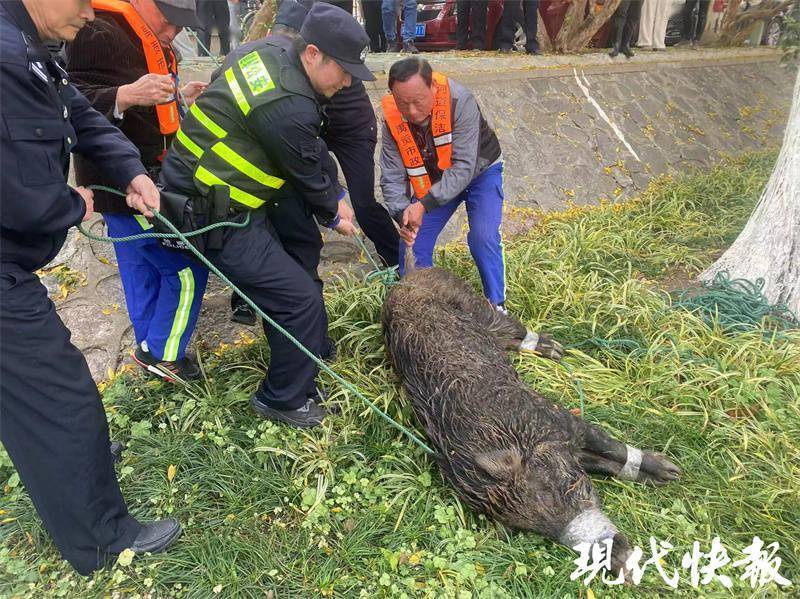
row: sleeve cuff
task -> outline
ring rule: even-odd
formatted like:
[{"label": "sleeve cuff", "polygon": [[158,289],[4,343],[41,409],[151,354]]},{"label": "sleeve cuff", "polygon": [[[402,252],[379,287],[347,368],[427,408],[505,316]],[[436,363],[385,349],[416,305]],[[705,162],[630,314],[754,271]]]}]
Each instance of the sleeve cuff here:
[{"label": "sleeve cuff", "polygon": [[429,192],[419,201],[424,207],[427,212],[439,206],[439,204],[433,196]]},{"label": "sleeve cuff", "polygon": [[337,214],[333,220],[328,224],[327,223],[326,227],[332,229],[336,227],[341,221],[341,217]]}]

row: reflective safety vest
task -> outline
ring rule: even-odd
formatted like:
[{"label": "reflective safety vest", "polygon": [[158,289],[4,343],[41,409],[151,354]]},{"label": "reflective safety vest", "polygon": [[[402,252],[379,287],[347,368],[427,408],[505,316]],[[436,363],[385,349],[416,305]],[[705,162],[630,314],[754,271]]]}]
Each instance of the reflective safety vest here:
[{"label": "reflective safety vest", "polygon": [[[431,180],[420,151],[410,130],[408,122],[403,118],[392,95],[388,94],[381,100],[385,120],[400,151],[404,165],[416,197],[421,200],[431,188]],[[447,77],[443,74],[434,71],[433,75],[434,95],[434,102],[431,118],[431,128],[437,155],[437,163],[442,172],[452,165],[452,116],[450,88]]]},{"label": "reflective safety vest", "polygon": [[[139,39],[145,55],[148,72],[153,74],[177,76],[177,60],[171,49],[166,49],[170,56],[171,60],[167,59],[165,49],[149,27],[130,3],[119,0],[92,0],[92,6],[94,10],[117,14],[122,16]],[[180,123],[180,117],[176,95],[176,100],[155,106],[158,119],[160,131],[163,135],[171,135],[178,130]]]},{"label": "reflective safety vest", "polygon": [[315,99],[313,90],[305,77],[289,59],[286,50],[265,40],[257,49],[246,53],[238,51],[229,56],[209,86],[191,107],[183,121],[164,162],[164,173],[169,175],[168,180],[180,179],[186,181],[190,172],[195,189],[204,196],[212,186],[223,185],[229,187],[231,202],[240,209],[258,209],[284,185],[285,181],[278,176],[279,171],[262,148],[260,141],[249,132],[247,115],[258,107],[291,95],[300,94]]}]

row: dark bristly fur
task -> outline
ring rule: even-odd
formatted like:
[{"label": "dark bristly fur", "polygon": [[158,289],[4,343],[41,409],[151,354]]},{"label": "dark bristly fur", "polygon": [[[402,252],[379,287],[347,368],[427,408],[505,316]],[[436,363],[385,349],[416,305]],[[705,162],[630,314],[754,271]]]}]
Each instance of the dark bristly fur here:
[{"label": "dark bristly fur", "polygon": [[[626,461],[627,448],[596,426],[582,420],[529,388],[520,379],[505,350],[518,348],[527,331],[517,319],[498,313],[461,280],[441,268],[413,270],[386,295],[382,316],[387,352],[420,421],[437,452],[437,459],[443,474],[469,506],[514,529],[534,531],[556,541],[572,518],[588,508],[599,508],[600,504],[586,471],[616,475]],[[677,478],[679,470],[659,454],[645,452],[638,480],[658,484]],[[629,548],[622,534],[615,535],[614,565],[619,568]]]}]

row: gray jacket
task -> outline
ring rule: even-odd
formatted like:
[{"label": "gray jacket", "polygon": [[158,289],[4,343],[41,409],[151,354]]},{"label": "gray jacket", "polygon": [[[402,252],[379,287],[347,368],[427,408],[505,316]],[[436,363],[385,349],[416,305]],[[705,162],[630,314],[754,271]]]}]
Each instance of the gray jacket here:
[{"label": "gray jacket", "polygon": [[[482,114],[479,106],[470,90],[449,78],[453,120],[452,143],[452,166],[443,172],[429,168],[432,185],[429,192],[421,201],[427,210],[443,205],[457,197],[470,183],[477,176],[487,168],[501,159],[500,145],[495,134]],[[413,193],[399,149],[385,121],[382,132],[381,171],[381,185],[384,201],[390,213],[396,217],[410,204]],[[423,130],[411,124],[411,130],[426,137],[431,152],[435,155],[430,124]]]}]

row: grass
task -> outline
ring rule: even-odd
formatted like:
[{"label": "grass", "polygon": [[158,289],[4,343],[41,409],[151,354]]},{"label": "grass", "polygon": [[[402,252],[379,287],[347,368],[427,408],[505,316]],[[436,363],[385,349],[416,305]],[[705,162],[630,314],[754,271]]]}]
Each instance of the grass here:
[{"label": "grass", "polygon": [[[248,411],[247,398],[264,373],[269,350],[259,341],[203,358],[208,380],[198,387],[183,390],[125,374],[103,389],[113,437],[129,444],[118,473],[132,512],[142,518],[177,516],[186,528],[182,540],[167,554],[141,558],[82,579],[60,560],[5,456],[0,459],[0,480],[7,481],[0,502],[0,597],[591,597],[590,590],[570,580],[575,553],[533,535],[510,534],[464,508],[422,451],[369,412],[344,390],[334,390],[342,412],[317,430],[301,432],[259,420]],[[676,596],[735,597],[781,595],[776,585],[757,591],[738,579],[744,569],[722,568],[735,580],[733,591],[716,582],[693,590],[680,559],[696,539],[706,553],[717,535],[735,561],[754,536],[780,544],[781,574],[800,586],[800,409],[800,335],[769,339],[757,331],[727,336],[689,313],[671,309],[671,298],[659,288],[659,277],[677,268],[694,274],[737,235],[767,180],[776,154],[748,155],[689,176],[659,180],[637,201],[546,215],[529,235],[507,242],[509,308],[530,325],[550,331],[575,348],[566,359],[586,392],[586,417],[632,445],[666,451],[685,471],[682,482],[654,490],[624,481],[595,479],[608,516],[649,556],[649,536],[674,545],[665,565],[682,573]],[[384,289],[341,278],[326,290],[332,333],[340,342],[337,370],[400,421],[414,422],[385,359],[378,317]],[[564,368],[532,356],[518,356],[515,364],[525,381],[566,407],[578,406],[576,384]],[[596,597],[656,597],[670,591],[651,567],[639,587],[610,588],[596,581],[590,585]],[[478,285],[477,273],[463,248],[445,247],[438,261]],[[580,344],[590,338],[633,339],[638,349]]]}]

